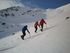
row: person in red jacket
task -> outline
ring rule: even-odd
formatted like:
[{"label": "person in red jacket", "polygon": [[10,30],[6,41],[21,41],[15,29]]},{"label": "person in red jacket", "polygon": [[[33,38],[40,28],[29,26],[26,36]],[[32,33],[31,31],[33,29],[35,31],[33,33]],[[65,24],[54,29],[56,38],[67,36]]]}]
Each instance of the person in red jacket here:
[{"label": "person in red jacket", "polygon": [[34,25],[35,29],[35,31],[36,33],[39,25],[37,20]]},{"label": "person in red jacket", "polygon": [[47,24],[44,19],[41,19],[40,21],[41,31],[43,31],[43,28],[44,24]]}]

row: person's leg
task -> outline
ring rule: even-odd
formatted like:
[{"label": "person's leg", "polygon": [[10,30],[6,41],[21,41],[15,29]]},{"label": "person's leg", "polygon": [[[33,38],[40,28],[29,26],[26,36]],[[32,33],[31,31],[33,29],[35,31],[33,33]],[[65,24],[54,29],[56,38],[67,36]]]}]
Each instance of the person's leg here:
[{"label": "person's leg", "polygon": [[37,32],[37,27],[35,27],[35,32]]},{"label": "person's leg", "polygon": [[43,25],[41,25],[41,31],[43,31]]},{"label": "person's leg", "polygon": [[24,36],[27,34],[24,32],[23,33],[22,39],[24,40]]}]

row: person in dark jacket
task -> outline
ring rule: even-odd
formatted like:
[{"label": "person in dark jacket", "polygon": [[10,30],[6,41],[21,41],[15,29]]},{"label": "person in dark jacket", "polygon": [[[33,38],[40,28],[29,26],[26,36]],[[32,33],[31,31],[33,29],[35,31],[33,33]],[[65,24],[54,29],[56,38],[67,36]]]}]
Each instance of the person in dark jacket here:
[{"label": "person in dark jacket", "polygon": [[29,26],[25,25],[22,29],[22,31],[23,35],[21,37],[24,41],[24,37],[26,34],[26,30],[30,35],[30,33],[27,27]]},{"label": "person in dark jacket", "polygon": [[36,33],[39,25],[37,20],[34,25],[35,31]]},{"label": "person in dark jacket", "polygon": [[44,19],[41,19],[39,24],[41,27],[41,31],[43,31],[43,28],[44,24],[47,24]]}]

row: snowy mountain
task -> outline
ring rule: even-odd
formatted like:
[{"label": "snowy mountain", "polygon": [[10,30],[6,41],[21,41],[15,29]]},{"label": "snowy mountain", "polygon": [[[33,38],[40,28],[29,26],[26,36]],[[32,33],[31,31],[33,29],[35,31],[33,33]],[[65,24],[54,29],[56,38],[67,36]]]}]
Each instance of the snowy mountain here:
[{"label": "snowy mountain", "polygon": [[[49,24],[51,25],[56,24],[58,24],[60,20],[60,23],[64,21],[66,18],[66,17],[70,17],[70,10],[69,12],[70,8],[70,4],[67,4],[67,5],[59,7],[59,8],[54,9],[50,10],[45,10],[47,11],[46,15],[47,13],[47,19],[51,22],[53,22]],[[57,20],[57,21],[56,22],[56,20]]]},{"label": "snowy mountain", "polygon": [[19,1],[21,0],[0,0],[0,10],[8,8],[14,6],[24,6],[22,7],[26,6]]},{"label": "snowy mountain", "polygon": [[[7,36],[11,35],[9,34],[14,34],[15,32],[20,31],[23,26],[21,26],[25,23],[28,23],[33,22],[40,19],[40,18],[44,17],[45,19],[45,15],[47,15],[42,13],[46,10],[41,9],[37,8],[39,9],[33,8],[35,9],[27,7],[13,6],[15,7],[11,7],[6,9],[0,10],[0,27],[1,25],[0,30],[1,33],[0,34],[1,35],[0,38]],[[15,30],[14,31],[14,29],[15,29]]]},{"label": "snowy mountain", "polygon": [[[21,12],[21,13],[19,13],[15,11],[14,12],[16,16],[10,16],[6,18],[7,17],[1,17],[1,21],[2,20],[5,18],[5,22],[9,23],[11,25],[6,25],[8,26],[12,25],[12,24],[16,26],[14,26],[13,26],[12,31],[17,29],[16,28],[17,24],[19,26],[17,31],[16,33],[15,31],[15,35],[14,33],[13,37],[11,33],[10,36],[5,37],[2,39],[0,39],[0,53],[70,53],[70,14],[69,16],[70,12],[70,4],[68,4],[66,5],[55,9],[45,10],[47,11],[40,9],[42,10],[38,9],[40,10],[36,9],[29,9],[25,11],[24,12],[25,12],[24,15],[21,15],[22,12],[23,12],[23,10],[21,11],[22,10],[18,11]],[[39,28],[37,33],[34,33],[34,23],[36,20],[40,20],[41,18],[38,17],[42,17],[40,16],[45,16],[43,17],[47,16],[46,18],[48,19],[45,19],[47,23],[47,28],[45,24],[44,27],[45,25],[44,30],[42,33]],[[21,28],[26,24],[30,27],[28,29],[30,30],[31,34],[28,34],[28,32],[25,38],[25,40],[23,40],[19,37],[22,35],[21,29],[18,29]],[[0,26],[4,27],[3,25],[5,25],[5,23],[2,23],[2,25]],[[33,11],[28,11],[28,10],[32,10]],[[10,12],[9,10],[10,13],[14,11],[12,11]],[[21,18],[19,19],[19,16]],[[31,38],[28,37],[32,36],[31,37]],[[9,29],[8,30],[11,32]],[[6,30],[5,32],[7,33]],[[45,14],[46,12],[46,16]],[[20,22],[19,20],[20,20],[21,20]],[[23,19],[23,22],[22,20]],[[2,29],[3,31],[3,28]]]}]

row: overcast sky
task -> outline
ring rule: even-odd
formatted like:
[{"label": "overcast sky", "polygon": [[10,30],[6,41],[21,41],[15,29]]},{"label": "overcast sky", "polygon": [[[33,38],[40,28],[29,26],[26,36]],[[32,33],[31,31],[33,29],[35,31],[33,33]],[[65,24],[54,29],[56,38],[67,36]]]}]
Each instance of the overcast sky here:
[{"label": "overcast sky", "polygon": [[49,8],[56,8],[67,4],[70,3],[70,0],[0,0],[0,9],[1,9],[13,6],[18,5],[22,6],[23,4],[23,6],[26,5],[31,7],[35,7],[46,8],[46,9]]},{"label": "overcast sky", "polygon": [[26,5],[34,7],[47,8],[56,8],[66,4],[70,3],[70,0],[21,0],[22,3]]}]

